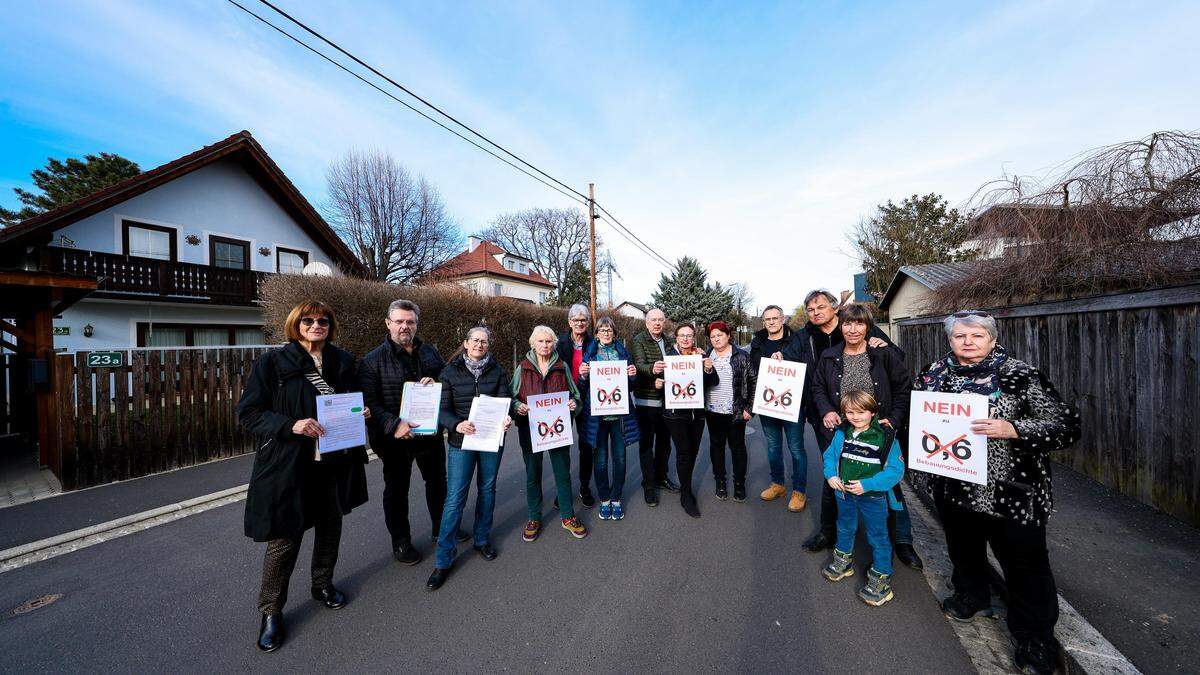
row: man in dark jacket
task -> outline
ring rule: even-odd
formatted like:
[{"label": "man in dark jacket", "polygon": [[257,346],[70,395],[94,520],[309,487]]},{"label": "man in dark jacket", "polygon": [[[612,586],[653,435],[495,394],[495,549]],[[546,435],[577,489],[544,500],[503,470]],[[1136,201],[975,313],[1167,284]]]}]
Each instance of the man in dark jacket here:
[{"label": "man in dark jacket", "polygon": [[[766,443],[771,484],[759,494],[762,500],[771,501],[788,495],[782,449],[786,441],[792,462],[792,488],[787,507],[790,512],[800,512],[806,507],[807,458],[804,446],[803,419],[792,422],[767,416],[760,416],[760,423]],[[781,307],[777,305],[768,305],[762,313],[763,329],[756,332],[751,341],[750,360],[754,368],[760,367],[762,357],[770,357],[784,352],[791,344],[793,337]],[[802,394],[802,410],[807,407],[808,375],[805,380],[805,390]],[[787,359],[808,363],[803,355]]]},{"label": "man in dark jacket", "polygon": [[[570,372],[573,382],[578,381],[584,353],[594,338],[589,331],[591,317],[589,308],[582,304],[574,304],[568,310],[569,330],[558,335],[557,350],[559,358]],[[579,452],[579,465],[578,472],[580,489],[579,494],[581,502],[586,508],[594,508],[596,501],[591,490],[593,467],[593,448],[580,437],[578,442]],[[583,407],[579,406],[576,411],[582,411]]]},{"label": "man in dark jacket", "polygon": [[665,367],[665,355],[673,346],[673,340],[664,331],[666,320],[665,314],[661,309],[652,308],[647,311],[645,322],[646,330],[636,334],[630,341],[630,353],[637,370],[637,386],[634,392],[634,400],[640,433],[639,450],[645,500],[648,506],[658,506],[658,489],[677,493],[680,487],[669,479],[669,460],[671,449],[671,441],[663,418],[664,406],[662,390],[655,387],[655,380],[661,376]]},{"label": "man in dark jacket", "polygon": [[389,334],[382,344],[367,354],[360,363],[359,376],[365,404],[371,411],[369,429],[371,446],[383,463],[384,490],[382,502],[395,560],[406,565],[416,565],[422,557],[412,543],[408,514],[408,498],[414,460],[425,483],[426,502],[435,536],[439,528],[446,495],[446,457],[442,434],[414,435],[408,422],[399,417],[405,382],[432,384],[440,375],[445,362],[434,347],[419,340],[416,335],[420,316],[420,307],[408,300],[395,300],[389,307],[385,323]]}]

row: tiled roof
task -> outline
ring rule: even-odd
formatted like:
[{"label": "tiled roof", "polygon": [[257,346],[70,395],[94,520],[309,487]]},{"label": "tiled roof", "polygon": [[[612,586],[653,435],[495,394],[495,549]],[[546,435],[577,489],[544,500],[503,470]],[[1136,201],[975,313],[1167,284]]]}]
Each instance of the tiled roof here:
[{"label": "tiled roof", "polygon": [[492,242],[484,241],[473,250],[463,252],[432,271],[429,276],[434,279],[447,280],[478,274],[485,274],[513,279],[536,285],[541,285],[553,289],[557,286],[541,275],[535,272],[522,273],[507,269],[494,256],[508,254],[505,250]]},{"label": "tiled roof", "polygon": [[317,212],[248,131],[243,130],[208,146],[57,208],[37,215],[0,231],[0,245],[34,241],[47,236],[53,231],[134,197],[224,158],[237,159],[303,228],[320,245],[349,272],[362,274],[364,268],[348,247]]}]

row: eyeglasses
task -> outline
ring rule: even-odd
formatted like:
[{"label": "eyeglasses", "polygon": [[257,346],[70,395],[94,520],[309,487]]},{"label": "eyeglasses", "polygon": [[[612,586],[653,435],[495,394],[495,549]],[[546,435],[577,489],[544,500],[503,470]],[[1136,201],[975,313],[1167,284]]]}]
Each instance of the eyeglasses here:
[{"label": "eyeglasses", "polygon": [[587,324],[588,320],[587,318],[579,317],[575,317],[577,318],[572,318],[568,320],[572,323],[583,323]]},{"label": "eyeglasses", "polygon": [[318,318],[305,317],[300,320],[300,324],[305,327],[311,327],[315,324],[320,327],[328,327],[330,323],[329,319],[324,317]]},{"label": "eyeglasses", "polygon": [[477,345],[487,345],[489,344],[488,340],[484,339],[480,339],[476,338],[477,339],[473,339],[467,340],[468,344]]},{"label": "eyeglasses", "polygon": [[952,315],[955,318],[962,318],[974,316],[984,318],[992,318],[991,315],[985,312],[974,310],[965,310],[963,311],[957,312]]}]

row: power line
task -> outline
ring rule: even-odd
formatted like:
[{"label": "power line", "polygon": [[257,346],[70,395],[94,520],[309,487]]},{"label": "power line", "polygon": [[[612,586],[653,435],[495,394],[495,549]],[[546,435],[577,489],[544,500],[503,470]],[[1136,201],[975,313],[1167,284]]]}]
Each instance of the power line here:
[{"label": "power line", "polygon": [[[580,192],[507,149],[365,62],[267,0],[257,0],[310,34],[457,125],[525,166],[521,166],[489,149],[388,91],[260,15],[234,0],[226,0],[231,4],[292,41],[424,118],[529,177],[582,205],[587,206],[587,197]],[[656,262],[670,268],[674,265],[657,252],[621,222],[599,202],[595,202],[596,206],[608,216],[607,222],[620,235],[641,252],[651,257]],[[527,167],[541,176],[530,172]]]}]

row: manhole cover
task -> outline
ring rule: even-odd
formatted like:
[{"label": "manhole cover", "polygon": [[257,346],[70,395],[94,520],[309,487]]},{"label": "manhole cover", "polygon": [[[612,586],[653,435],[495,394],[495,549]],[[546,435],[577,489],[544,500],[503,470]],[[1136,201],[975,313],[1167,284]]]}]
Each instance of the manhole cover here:
[{"label": "manhole cover", "polygon": [[53,603],[62,598],[63,594],[49,594],[28,600],[10,611],[10,615],[13,616],[21,615],[35,610]]}]

